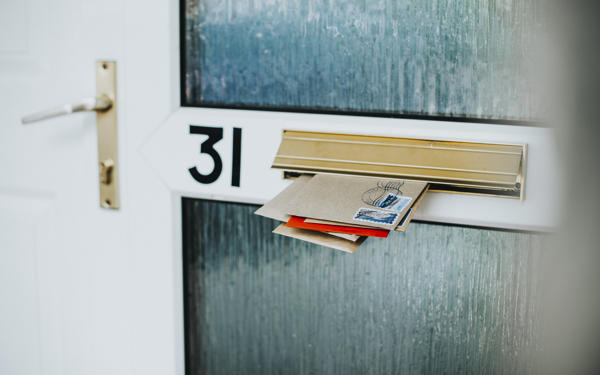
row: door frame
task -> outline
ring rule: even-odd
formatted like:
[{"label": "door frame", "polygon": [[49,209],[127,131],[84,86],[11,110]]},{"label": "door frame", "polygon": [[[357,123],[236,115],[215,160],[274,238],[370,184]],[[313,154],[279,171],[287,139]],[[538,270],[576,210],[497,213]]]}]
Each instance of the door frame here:
[{"label": "door frame", "polygon": [[[185,336],[184,329],[181,198],[185,197],[262,204],[288,184],[281,179],[281,173],[269,169],[282,129],[331,131],[431,139],[528,144],[527,196],[524,201],[443,193],[430,194],[423,202],[414,220],[532,231],[548,231],[554,228],[558,219],[555,208],[548,204],[560,196],[559,173],[553,131],[549,128],[511,125],[502,125],[353,116],[206,108],[181,108],[179,36],[181,30],[180,1],[160,1],[150,8],[140,0],[127,1],[126,45],[135,46],[126,56],[124,67],[120,67],[121,83],[121,144],[123,159],[121,171],[122,191],[122,211],[129,216],[131,239],[132,289],[134,301],[131,313],[134,372],[185,374]],[[242,182],[259,179],[265,182],[262,189],[258,186],[236,188],[228,185],[228,168],[224,167],[222,179],[211,185],[202,185],[193,181],[187,172],[190,157],[198,157],[199,138],[190,139],[188,126],[192,123],[209,126],[224,126],[224,141],[216,149],[225,156],[231,154],[229,133],[234,126],[243,128],[242,169]],[[252,151],[255,159],[245,168],[244,155],[249,153],[248,142],[256,145],[257,139],[267,139],[266,146]]]}]

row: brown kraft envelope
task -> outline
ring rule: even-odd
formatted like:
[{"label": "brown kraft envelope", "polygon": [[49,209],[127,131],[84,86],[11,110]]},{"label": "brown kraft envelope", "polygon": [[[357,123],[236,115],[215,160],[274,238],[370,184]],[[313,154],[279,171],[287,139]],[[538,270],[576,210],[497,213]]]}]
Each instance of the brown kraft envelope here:
[{"label": "brown kraft envelope", "polygon": [[427,186],[427,182],[398,179],[336,175],[318,174],[308,181],[288,204],[288,214],[301,217],[332,221],[354,225],[359,225],[392,230],[396,227],[412,205]]},{"label": "brown kraft envelope", "polygon": [[405,216],[399,224],[395,229],[396,231],[405,232],[414,215],[416,210],[427,192],[429,188],[429,185],[427,185],[424,190],[416,200]]},{"label": "brown kraft envelope", "polygon": [[[408,224],[410,223],[415,212],[422,200],[428,190],[429,186],[426,186],[424,190],[416,200],[408,211],[395,229],[395,231],[399,231],[404,232],[407,228]],[[324,224],[337,225],[341,225],[344,223],[339,223],[325,220],[313,219],[308,218],[304,221],[309,223]],[[366,227],[364,226],[356,226],[359,227]]]},{"label": "brown kraft envelope", "polygon": [[274,233],[298,239],[349,253],[354,253],[366,239],[366,237],[361,237],[357,240],[353,241],[334,236],[321,232],[290,227],[285,226],[285,224],[281,224],[272,232]]},{"label": "brown kraft envelope", "polygon": [[313,177],[308,175],[302,175],[297,178],[285,189],[264,205],[254,212],[255,214],[277,220],[286,222],[290,219],[290,215],[287,212],[289,202],[294,199],[297,194],[303,189],[306,184]]}]

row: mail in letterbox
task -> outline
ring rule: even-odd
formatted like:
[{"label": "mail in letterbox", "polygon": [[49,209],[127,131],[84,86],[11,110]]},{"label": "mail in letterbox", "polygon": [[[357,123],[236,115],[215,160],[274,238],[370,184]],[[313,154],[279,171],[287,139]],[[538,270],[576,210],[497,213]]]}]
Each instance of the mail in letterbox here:
[{"label": "mail in letterbox", "polygon": [[288,215],[325,220],[353,225],[359,225],[393,230],[405,216],[412,205],[427,186],[427,182],[398,179],[333,175],[322,174],[315,176],[304,184],[304,185],[287,204]]}]

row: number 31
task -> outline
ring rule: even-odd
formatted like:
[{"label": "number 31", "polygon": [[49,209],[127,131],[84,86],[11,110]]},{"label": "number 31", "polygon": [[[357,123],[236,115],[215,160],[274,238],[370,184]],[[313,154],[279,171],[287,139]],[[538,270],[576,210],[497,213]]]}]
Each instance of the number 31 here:
[{"label": "number 31", "polygon": [[[214,182],[220,177],[222,170],[222,160],[218,152],[214,149],[214,145],[223,138],[223,128],[217,127],[211,127],[190,125],[190,134],[197,134],[208,135],[208,139],[201,143],[200,152],[208,155],[213,159],[214,165],[213,170],[207,174],[203,174],[199,172],[196,166],[189,168],[188,170],[192,177],[197,181],[204,184],[209,184]],[[231,186],[240,187],[241,142],[242,132],[241,128],[233,128],[232,167]]]}]

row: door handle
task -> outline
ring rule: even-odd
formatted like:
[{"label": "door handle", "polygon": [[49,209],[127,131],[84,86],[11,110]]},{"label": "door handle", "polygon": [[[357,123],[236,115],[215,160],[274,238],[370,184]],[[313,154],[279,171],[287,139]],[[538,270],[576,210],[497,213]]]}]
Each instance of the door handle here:
[{"label": "door handle", "polygon": [[118,168],[117,115],[116,86],[116,63],[109,61],[97,61],[95,70],[96,78],[96,97],[85,98],[77,102],[34,113],[22,118],[22,123],[27,124],[73,113],[91,111],[96,112],[98,145],[98,173],[100,196],[100,207],[115,209],[120,208]]},{"label": "door handle", "polygon": [[99,111],[99,112],[107,110],[111,108],[113,104],[112,100],[105,94],[98,95],[100,96],[89,98],[85,98],[77,102],[60,106],[54,108],[33,113],[22,118],[22,123],[27,124],[52,118],[78,112],[95,111]]}]

